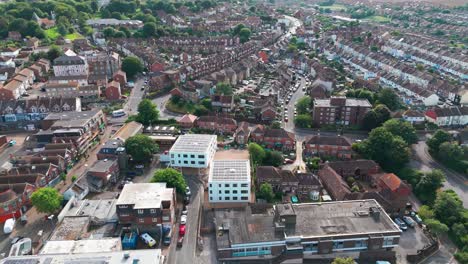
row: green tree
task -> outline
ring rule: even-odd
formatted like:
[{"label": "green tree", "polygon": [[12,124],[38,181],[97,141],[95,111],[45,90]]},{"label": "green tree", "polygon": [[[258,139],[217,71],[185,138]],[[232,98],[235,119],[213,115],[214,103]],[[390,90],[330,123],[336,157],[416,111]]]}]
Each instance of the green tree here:
[{"label": "green tree", "polygon": [[139,134],[134,136],[127,139],[125,143],[125,147],[127,152],[133,159],[133,160],[137,162],[148,163],[152,157],[154,153],[158,151],[158,146],[152,139],[147,136],[142,134]]},{"label": "green tree", "polygon": [[374,107],[374,111],[377,113],[379,120],[378,120],[380,124],[381,124],[390,119],[391,117],[391,113],[388,107],[385,106],[387,105],[379,104]]},{"label": "green tree", "polygon": [[138,113],[136,117],[136,121],[141,123],[145,126],[147,126],[151,124],[155,124],[158,121],[159,117],[159,112],[156,106],[151,100],[147,99],[144,99],[139,103],[138,108]]},{"label": "green tree", "polygon": [[312,126],[312,117],[308,114],[302,114],[304,115],[299,115],[295,117],[294,122],[297,127],[302,128],[307,128]]},{"label": "green tree", "polygon": [[434,218],[434,211],[427,205],[423,205],[419,208],[418,213],[419,217],[420,216],[422,220],[430,219]]},{"label": "green tree", "polygon": [[276,121],[271,124],[271,129],[280,129],[281,127],[281,123]]},{"label": "green tree", "polygon": [[434,170],[429,172],[424,175],[416,186],[415,191],[419,198],[424,202],[433,203],[436,197],[436,191],[443,186],[443,182],[445,181],[445,176],[442,171],[438,170]]},{"label": "green tree", "polygon": [[463,203],[458,196],[453,190],[446,190],[448,191],[437,192],[437,197],[434,203],[434,213],[437,219],[450,226],[458,222],[462,219],[462,213],[464,210]]},{"label": "green tree", "polygon": [[204,98],[200,103],[207,109],[212,110],[212,102],[210,98]]},{"label": "green tree", "polygon": [[402,169],[397,173],[398,175],[401,179],[406,181],[412,185],[413,187],[417,185],[424,174],[424,173],[418,170],[412,168],[406,167]]},{"label": "green tree", "polygon": [[425,221],[426,226],[429,228],[431,232],[437,236],[439,236],[448,232],[449,228],[446,225],[435,219],[429,219]]},{"label": "green tree", "polygon": [[305,114],[309,114],[310,113],[309,108],[310,107],[312,102],[311,97],[308,96],[304,96],[297,101],[297,106],[296,104],[297,111],[299,115]]},{"label": "green tree", "polygon": [[103,33],[105,38],[110,38],[114,37],[115,32],[116,32],[114,28],[110,27],[106,27],[103,31]]},{"label": "green tree", "polygon": [[75,182],[76,181],[78,177],[75,175],[73,175],[71,179],[72,182]]},{"label": "green tree", "polygon": [[209,112],[209,110],[203,105],[197,105],[195,106],[194,115],[199,116],[203,116],[208,114]]},{"label": "green tree", "polygon": [[32,204],[36,207],[37,211],[44,213],[50,214],[56,212],[61,206],[63,198],[61,194],[55,189],[51,187],[46,187],[36,190],[31,196],[31,200]]},{"label": "green tree", "polygon": [[418,140],[415,129],[410,122],[394,119],[392,119],[387,121],[383,124],[383,127],[394,135],[402,137],[405,142],[410,145],[413,144],[417,143]]},{"label": "green tree", "polygon": [[265,150],[261,146],[256,143],[251,143],[248,145],[248,149],[250,157],[250,158],[254,166],[260,165],[262,163],[266,156],[266,154]]},{"label": "green tree", "polygon": [[251,33],[251,30],[247,28],[242,28],[239,33],[239,41],[240,39],[241,43],[245,43],[245,42],[249,41]]},{"label": "green tree", "polygon": [[390,88],[383,88],[377,95],[377,100],[382,104],[386,105],[390,110],[394,111],[400,108],[401,104],[400,105],[400,100],[397,94]]},{"label": "green tree", "polygon": [[275,151],[266,151],[266,154],[264,159],[262,163],[262,165],[274,166],[277,167],[282,165],[284,161],[284,158],[281,152]]},{"label": "green tree", "polygon": [[428,142],[426,142],[429,148],[429,151],[434,154],[438,154],[440,145],[445,142],[447,142],[451,141],[452,137],[451,136],[448,132],[438,129],[431,138],[426,141]]},{"label": "green tree", "polygon": [[348,257],[350,258],[335,258],[333,262],[330,264],[355,264],[355,262],[352,258]]},{"label": "green tree", "polygon": [[144,68],[142,63],[137,57],[129,56],[130,57],[126,57],[122,62],[122,69],[127,75],[130,78],[137,74],[138,73],[142,72]]},{"label": "green tree", "polygon": [[185,179],[180,171],[176,170],[172,168],[167,168],[165,169],[160,169],[155,172],[151,180],[152,183],[161,182],[165,182],[167,183],[167,187],[171,188],[175,188],[178,193],[180,194],[184,194],[187,186]]},{"label": "green tree", "polygon": [[232,95],[233,91],[233,90],[232,86],[228,83],[221,82],[216,85],[216,91],[215,89],[216,94],[225,95]]},{"label": "green tree", "polygon": [[273,199],[274,195],[272,187],[269,183],[264,183],[260,185],[259,192],[260,197],[266,200],[268,201],[266,202],[271,202]]},{"label": "green tree", "polygon": [[381,126],[371,131],[368,138],[360,143],[354,144],[353,148],[366,158],[372,159],[379,163],[386,171],[397,171],[400,169],[409,161],[410,151],[405,141],[400,136],[395,136]]},{"label": "green tree", "polygon": [[439,150],[437,156],[442,160],[447,162],[451,162],[461,160],[464,156],[464,151],[462,147],[456,142],[445,142],[441,144],[440,143]]},{"label": "green tree", "polygon": [[47,53],[47,58],[51,61],[52,61],[61,56],[62,54],[63,56],[63,52],[61,48],[55,45],[51,45]]},{"label": "green tree", "polygon": [[145,23],[143,27],[143,32],[146,37],[154,37],[156,34],[156,28],[157,28],[155,23],[151,22],[147,23]]}]

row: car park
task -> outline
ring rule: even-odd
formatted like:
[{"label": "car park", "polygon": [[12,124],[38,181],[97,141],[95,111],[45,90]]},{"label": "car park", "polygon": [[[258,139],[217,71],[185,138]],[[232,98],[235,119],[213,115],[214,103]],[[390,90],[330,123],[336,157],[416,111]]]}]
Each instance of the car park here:
[{"label": "car park", "polygon": [[404,216],[402,217],[404,222],[405,222],[407,226],[414,228],[416,224],[414,220],[410,217],[408,216]]},{"label": "car park", "polygon": [[394,222],[397,224],[402,231],[406,231],[408,228],[406,224],[399,218],[395,218]]}]

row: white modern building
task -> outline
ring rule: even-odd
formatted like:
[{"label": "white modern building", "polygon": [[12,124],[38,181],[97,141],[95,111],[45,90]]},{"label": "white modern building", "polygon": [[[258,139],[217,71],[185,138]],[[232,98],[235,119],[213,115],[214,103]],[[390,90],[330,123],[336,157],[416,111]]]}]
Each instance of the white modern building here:
[{"label": "white modern building", "polygon": [[209,203],[246,203],[250,202],[251,192],[251,173],[249,160],[214,160],[210,168],[208,181]]},{"label": "white modern building", "polygon": [[187,134],[179,136],[177,140],[172,147],[169,152],[170,158],[170,165],[173,167],[202,168],[207,168],[210,164],[215,154],[217,146],[217,139],[216,135],[200,134]]}]

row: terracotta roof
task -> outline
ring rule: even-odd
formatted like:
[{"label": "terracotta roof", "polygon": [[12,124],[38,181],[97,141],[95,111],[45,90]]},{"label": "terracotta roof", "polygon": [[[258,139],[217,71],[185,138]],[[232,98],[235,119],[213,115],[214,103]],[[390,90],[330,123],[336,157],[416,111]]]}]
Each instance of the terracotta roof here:
[{"label": "terracotta roof", "polygon": [[340,136],[329,136],[315,135],[317,136],[312,136],[307,142],[306,140],[306,144],[329,145],[338,146],[351,146],[351,143],[348,138]]},{"label": "terracotta roof", "polygon": [[393,191],[397,190],[401,185],[402,182],[400,178],[396,175],[392,173],[388,173],[379,178],[387,187]]},{"label": "terracotta roof", "polygon": [[182,123],[194,123],[198,117],[194,115],[190,114],[186,114],[180,118],[177,122]]},{"label": "terracotta roof", "polygon": [[283,129],[266,129],[265,132],[264,136],[267,137],[284,138],[289,138],[293,140],[295,139],[295,138],[294,134]]},{"label": "terracotta roof", "polygon": [[351,193],[349,186],[347,184],[339,174],[335,172],[332,168],[327,165],[322,169],[320,170],[318,174],[321,181],[324,185],[324,186],[327,190],[334,200],[342,200],[345,198],[347,194]]},{"label": "terracotta roof", "polygon": [[237,125],[237,121],[231,118],[227,118],[214,116],[202,116],[197,119],[197,122],[213,122],[221,124],[226,124]]}]

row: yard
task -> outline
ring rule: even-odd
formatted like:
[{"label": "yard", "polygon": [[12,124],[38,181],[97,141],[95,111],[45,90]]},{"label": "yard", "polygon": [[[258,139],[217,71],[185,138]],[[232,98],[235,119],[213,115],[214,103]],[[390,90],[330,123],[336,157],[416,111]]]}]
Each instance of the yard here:
[{"label": "yard", "polygon": [[329,9],[333,11],[346,11],[347,9],[347,7],[341,4],[332,4],[334,5],[326,6],[320,6],[320,8],[327,9]]},{"label": "yard", "polygon": [[[45,30],[45,32],[48,38],[52,40],[54,40],[61,36],[59,32],[58,31],[57,27],[52,27],[52,28]],[[80,38],[82,38],[82,35],[77,32],[73,32],[75,33],[68,34],[64,36],[65,39],[74,40]]]},{"label": "yard", "polygon": [[375,15],[375,16],[368,17],[367,19],[374,22],[383,23],[387,23],[391,21],[391,19],[387,17]]}]

